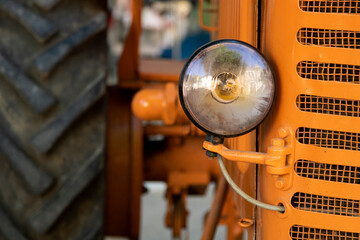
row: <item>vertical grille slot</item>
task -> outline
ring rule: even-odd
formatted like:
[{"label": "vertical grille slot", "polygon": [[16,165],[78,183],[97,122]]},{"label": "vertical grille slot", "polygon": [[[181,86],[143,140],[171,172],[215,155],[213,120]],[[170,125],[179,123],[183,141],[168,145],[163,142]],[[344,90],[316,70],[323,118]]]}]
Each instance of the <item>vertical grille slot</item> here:
[{"label": "vertical grille slot", "polygon": [[339,82],[359,84],[360,82],[360,66],[356,65],[339,64],[331,63],[326,63],[310,61],[300,61],[297,66],[297,72],[299,76],[306,79],[310,79],[324,81],[334,81]]},{"label": "vertical grille slot", "polygon": [[298,240],[319,239],[324,239],[328,240],[332,239],[341,240],[358,240],[360,235],[359,233],[340,231],[327,229],[323,229],[310,227],[299,225],[293,225],[290,229],[289,233],[292,240]]},{"label": "vertical grille slot", "polygon": [[337,215],[346,216],[359,217],[359,200],[348,199],[331,197],[312,194],[298,192],[293,195],[291,202],[292,206],[300,210],[321,213]]},{"label": "vertical grille slot", "polygon": [[307,160],[299,159],[295,164],[294,171],[295,169],[296,174],[302,177],[320,180],[345,183],[354,184],[360,184],[360,167],[342,165],[319,163]]},{"label": "vertical grille slot", "polygon": [[356,31],[338,30],[327,29],[309,28],[302,28],[298,31],[297,38],[300,43],[304,45],[313,45],[327,47],[343,48],[360,49],[360,32]]},{"label": "vertical grille slot", "polygon": [[360,12],[360,1],[358,0],[300,0],[299,3],[300,8],[304,11],[308,12],[321,13],[330,13],[351,14],[359,14]]},{"label": "vertical grille slot", "polygon": [[297,106],[299,110],[307,112],[324,114],[337,115],[353,117],[360,117],[360,100],[350,100],[338,98],[325,97],[310,95],[301,94],[297,98]]},{"label": "vertical grille slot", "polygon": [[301,127],[297,129],[296,136],[297,139],[300,143],[305,144],[314,145],[320,147],[338,149],[360,151],[360,134],[358,133],[346,132],[327,130],[302,127]]}]

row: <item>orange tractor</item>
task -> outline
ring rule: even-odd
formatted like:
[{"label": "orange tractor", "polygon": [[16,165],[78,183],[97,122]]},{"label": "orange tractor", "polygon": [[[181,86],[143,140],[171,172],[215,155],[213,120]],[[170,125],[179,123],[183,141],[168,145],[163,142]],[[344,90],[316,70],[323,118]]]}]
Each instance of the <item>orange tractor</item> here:
[{"label": "orange tractor", "polygon": [[[360,239],[360,233],[360,179],[360,97],[360,0],[219,0],[199,1],[199,24],[211,34],[213,41],[196,50],[187,61],[149,60],[139,58],[142,0],[131,0],[131,24],[118,65],[118,81],[116,86],[105,87],[107,51],[106,47],[107,11],[106,1],[92,0],[0,0],[0,240],[100,239],[107,235],[139,239],[139,222],[144,181],[162,181],[166,183],[167,211],[164,224],[172,230],[173,238],[181,238],[181,230],[187,226],[187,195],[203,194],[210,182],[216,182],[216,190],[210,210],[205,217],[202,240],[213,239],[218,224],[227,225],[227,239]],[[150,141],[153,136],[160,136],[162,141]]]},{"label": "orange tractor", "polygon": [[[129,119],[127,123],[132,124],[131,142],[124,145],[119,143],[115,132],[108,133],[110,157],[121,152],[119,146],[128,147],[130,180],[124,184],[129,190],[128,200],[138,206],[142,180],[162,180],[167,182],[168,213],[166,224],[173,229],[174,237],[179,236],[179,229],[185,226],[185,197],[197,186],[206,186],[211,179],[217,181],[217,190],[204,226],[203,239],[211,239],[221,216],[227,216],[228,239],[233,239],[240,236],[239,232],[246,231],[249,239],[359,239],[359,217],[358,178],[359,124],[359,74],[360,2],[348,0],[244,1],[233,0],[225,1],[219,0],[212,9],[203,9],[200,1],[199,24],[203,25],[203,14],[212,14],[214,25],[202,27],[214,33],[214,41],[197,50],[186,63],[139,60],[137,56],[140,5],[135,5],[133,23],[125,50],[119,61],[119,89],[113,90],[113,108],[109,108],[109,132],[117,123],[112,109],[122,104],[131,115],[130,103],[132,99],[132,111],[139,118],[146,121],[159,120],[164,124],[158,125],[147,124],[143,128],[136,118]],[[165,136],[165,142],[160,152],[142,145],[142,135],[159,134]],[[139,89],[134,98],[126,97],[127,104],[119,100],[119,92],[129,89]],[[108,201],[117,202],[113,188],[110,188]],[[134,219],[135,228],[124,228],[136,235],[138,219]],[[220,171],[215,160],[206,160],[205,156],[218,159]],[[127,215],[133,217],[134,211],[129,210]],[[111,172],[117,171],[114,162]],[[121,218],[113,216],[111,222]],[[140,155],[138,149],[145,149]],[[113,211],[109,204],[108,212]]]}]

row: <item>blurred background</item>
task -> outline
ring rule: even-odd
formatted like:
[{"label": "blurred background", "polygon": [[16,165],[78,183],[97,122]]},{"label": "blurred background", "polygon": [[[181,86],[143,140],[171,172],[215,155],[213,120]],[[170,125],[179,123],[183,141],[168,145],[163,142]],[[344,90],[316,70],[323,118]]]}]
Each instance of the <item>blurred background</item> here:
[{"label": "blurred background", "polygon": [[[189,58],[194,51],[203,45],[211,41],[212,33],[201,28],[199,24],[199,6],[198,1],[192,0],[167,1],[161,0],[144,0],[141,12],[141,32],[139,46],[139,56],[143,59],[158,59],[184,61]],[[165,227],[166,201],[166,183],[154,181],[145,181],[146,193],[142,194],[141,205],[141,214],[140,239],[172,239],[172,230]],[[118,83],[117,74],[117,61],[124,48],[125,41],[131,25],[131,6],[132,2],[128,0],[109,0],[109,7],[112,13],[108,33],[110,67],[110,73],[108,77],[108,85],[115,85]],[[182,239],[201,239],[205,218],[210,208],[215,190],[215,184],[210,184],[203,195],[187,197],[187,209],[189,212],[187,219],[187,229],[182,231]],[[220,226],[217,231],[214,239],[226,239],[226,233],[225,226]],[[160,135],[154,136],[150,136],[151,141],[162,141],[164,137]],[[212,20],[210,15],[205,15],[204,24],[209,25]],[[124,239],[128,238],[108,237],[109,240]],[[205,7],[209,7],[211,3],[205,0]]]},{"label": "blurred background", "polygon": [[[141,31],[139,47],[139,52],[140,58],[157,58],[179,60],[186,60],[199,47],[210,41],[211,37],[211,33],[202,29],[199,25],[198,16],[198,1],[194,0],[176,0],[172,1],[158,0],[144,0],[141,12],[142,17],[141,22]],[[111,64],[112,74],[109,78],[109,83],[114,85],[117,81],[116,76],[116,62],[122,52],[126,38],[131,25],[132,9],[131,7],[132,1],[126,0],[109,0],[109,7],[112,13],[112,17],[109,26],[108,35],[108,39],[110,50],[110,54],[113,64]],[[210,16],[205,16],[204,23],[208,25],[211,20]],[[205,0],[205,5],[209,3]]]}]

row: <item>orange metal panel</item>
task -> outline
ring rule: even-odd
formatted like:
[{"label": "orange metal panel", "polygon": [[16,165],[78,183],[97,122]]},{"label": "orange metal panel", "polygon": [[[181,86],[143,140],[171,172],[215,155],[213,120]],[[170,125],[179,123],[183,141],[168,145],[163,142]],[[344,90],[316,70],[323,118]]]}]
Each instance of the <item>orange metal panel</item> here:
[{"label": "orange metal panel", "polygon": [[[263,4],[261,38],[261,49],[272,65],[276,78],[277,90],[276,97],[272,110],[262,126],[260,151],[265,151],[270,143],[270,139],[276,136],[278,128],[282,126],[290,127],[295,131],[299,128],[305,128],[314,129],[313,133],[309,131],[298,137],[295,149],[295,161],[303,159],[317,163],[321,163],[316,168],[311,165],[302,165],[306,175],[294,174],[293,186],[285,191],[276,189],[273,179],[266,172],[265,167],[259,167],[258,180],[258,195],[262,201],[273,204],[277,204],[281,201],[286,208],[285,214],[264,210],[258,211],[257,218],[257,237],[261,239],[303,239],[324,238],[320,229],[327,229],[326,238],[336,239],[341,236],[345,239],[359,237],[359,186],[357,182],[358,174],[355,167],[360,167],[358,146],[359,142],[356,134],[360,133],[360,118],[352,115],[346,116],[348,110],[355,106],[341,106],[343,103],[332,100],[325,105],[307,99],[308,103],[302,103],[309,111],[301,111],[297,102],[298,95],[303,94],[335,98],[359,100],[359,84],[341,82],[341,74],[332,73],[324,74],[317,80],[305,79],[298,74],[298,64],[302,61],[312,61],[326,63],[360,65],[360,51],[354,49],[319,46],[301,44],[298,39],[299,29],[307,28],[345,30],[360,31],[360,15],[353,14],[304,12],[299,6],[299,2],[309,2],[304,0],[289,1],[285,0],[264,0]],[[326,42],[326,36],[315,33],[304,36],[311,41]],[[338,174],[343,174],[353,180],[341,180]],[[314,69],[309,68],[305,71],[309,75],[314,74]],[[317,230],[319,235],[305,235],[311,232],[315,234]],[[299,228],[295,225],[301,225],[308,228]],[[322,106],[319,113],[316,106]],[[340,42],[329,40],[331,44]],[[334,115],[341,111],[345,111],[340,115]],[[339,168],[329,164],[339,164]],[[292,237],[289,232],[293,226]],[[340,44],[347,44],[345,39]],[[326,171],[325,164],[330,165]],[[330,80],[333,75],[336,80]],[[354,150],[345,150],[346,147]],[[347,77],[349,72],[343,74]],[[329,38],[335,36],[330,34]],[[324,73],[324,68],[320,69]]]},{"label": "orange metal panel", "polygon": [[135,240],[139,238],[141,196],[143,188],[142,182],[143,180],[143,136],[141,122],[131,114],[130,103],[133,95],[132,91],[120,90],[117,88],[108,88],[107,125],[107,152],[106,175],[107,184],[105,217],[106,225],[105,234],[111,236],[129,236],[131,240]]},{"label": "orange metal panel", "polygon": [[[218,38],[221,39],[228,38],[240,40],[248,43],[256,47],[257,41],[257,1],[255,0],[244,1],[234,0],[219,0],[219,27]],[[230,174],[243,190],[254,198],[256,194],[256,167],[254,164],[240,163],[232,163],[228,162],[226,164]],[[254,131],[241,137],[229,139],[224,143],[231,149],[234,149],[248,151],[256,151],[256,132]],[[255,219],[255,207],[233,192],[234,201],[241,218],[251,219]],[[254,224],[248,228],[248,239],[252,239],[254,236]]]},{"label": "orange metal panel", "polygon": [[229,38],[234,39],[240,40],[248,43],[256,47],[257,25],[257,0],[240,1],[238,0],[219,0],[219,31],[218,35],[219,39]]},{"label": "orange metal panel", "polygon": [[131,128],[132,132],[131,137],[131,177],[130,181],[131,187],[130,195],[131,197],[130,210],[131,214],[129,219],[130,225],[130,239],[135,240],[139,238],[140,228],[141,206],[141,197],[143,190],[143,134],[142,121],[132,115],[131,120]]},{"label": "orange metal panel", "polygon": [[131,199],[130,195],[131,187],[130,181],[131,177],[131,155],[130,151],[131,147],[130,141],[131,129],[131,120],[130,103],[132,96],[131,92],[119,91],[118,89],[108,88],[107,124],[107,162],[106,175],[107,181],[106,204],[106,229],[105,231],[107,235],[116,236],[130,236],[130,232],[131,224],[128,220],[131,214],[129,210]]}]

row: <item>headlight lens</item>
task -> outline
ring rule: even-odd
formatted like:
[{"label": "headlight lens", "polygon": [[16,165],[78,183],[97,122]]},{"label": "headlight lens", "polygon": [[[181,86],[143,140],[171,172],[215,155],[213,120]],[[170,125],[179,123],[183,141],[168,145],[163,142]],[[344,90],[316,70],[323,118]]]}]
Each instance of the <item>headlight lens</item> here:
[{"label": "headlight lens", "polygon": [[245,43],[234,40],[218,40],[205,45],[196,51],[190,58],[182,71],[179,83],[179,95],[182,106],[186,114],[195,125],[204,131],[211,134],[225,137],[238,136],[246,133],[255,128],[265,117],[269,111],[274,98],[275,87],[273,74],[267,61],[256,49]]}]

